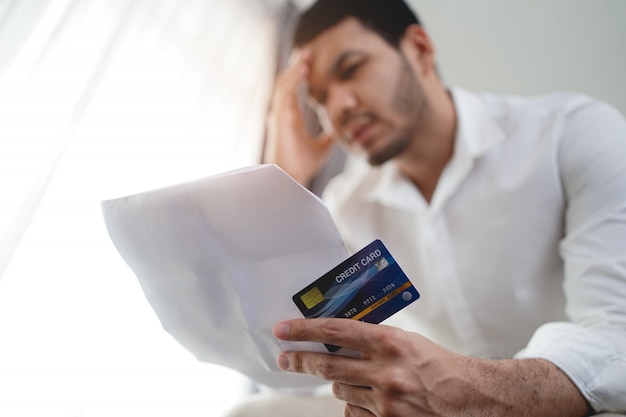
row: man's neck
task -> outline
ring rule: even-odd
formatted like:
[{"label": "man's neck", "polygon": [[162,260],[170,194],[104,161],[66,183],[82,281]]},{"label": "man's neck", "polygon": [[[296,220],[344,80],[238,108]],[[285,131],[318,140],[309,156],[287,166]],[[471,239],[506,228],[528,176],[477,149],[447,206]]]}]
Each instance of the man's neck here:
[{"label": "man's neck", "polygon": [[444,169],[453,155],[457,124],[457,117],[451,94],[446,91],[443,95],[438,95],[439,99],[431,101],[431,113],[427,119],[428,123],[420,133],[420,137],[413,141],[413,145],[400,157],[396,161],[399,170],[412,181],[419,190],[426,201],[430,202],[433,196],[440,177]]}]

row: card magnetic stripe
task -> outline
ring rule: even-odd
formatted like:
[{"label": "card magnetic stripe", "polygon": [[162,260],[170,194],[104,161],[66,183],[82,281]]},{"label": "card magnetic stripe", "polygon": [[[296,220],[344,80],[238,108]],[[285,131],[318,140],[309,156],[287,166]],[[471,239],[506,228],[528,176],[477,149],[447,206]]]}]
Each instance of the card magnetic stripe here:
[{"label": "card magnetic stripe", "polygon": [[406,282],[400,287],[390,293],[383,298],[377,301],[362,311],[351,318],[351,319],[358,320],[362,318],[387,302],[393,298],[398,295],[403,291],[411,287],[412,286],[411,282]]}]

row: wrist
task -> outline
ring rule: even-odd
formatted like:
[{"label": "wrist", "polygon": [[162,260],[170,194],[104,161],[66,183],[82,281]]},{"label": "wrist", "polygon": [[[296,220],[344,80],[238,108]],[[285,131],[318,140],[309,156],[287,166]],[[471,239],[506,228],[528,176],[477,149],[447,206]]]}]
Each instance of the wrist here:
[{"label": "wrist", "polygon": [[473,358],[465,358],[464,370],[456,384],[461,384],[461,387],[451,387],[450,393],[458,392],[457,404],[461,415],[471,414],[501,416],[560,416],[588,416],[592,410],[580,392],[566,375],[552,363],[542,359],[526,359],[488,360]]}]

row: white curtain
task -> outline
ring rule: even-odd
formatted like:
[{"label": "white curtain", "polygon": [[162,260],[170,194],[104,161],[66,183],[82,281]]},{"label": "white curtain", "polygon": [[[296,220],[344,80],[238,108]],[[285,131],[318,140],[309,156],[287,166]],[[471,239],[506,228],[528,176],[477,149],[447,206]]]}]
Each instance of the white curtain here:
[{"label": "white curtain", "polygon": [[259,1],[227,0],[0,0],[0,415],[4,417],[39,416],[134,416],[218,416],[246,393],[248,381],[232,371],[198,362],[163,330],[134,277],[112,246],[102,220],[99,201],[206,176],[259,162],[264,119],[274,71],[276,13]]}]

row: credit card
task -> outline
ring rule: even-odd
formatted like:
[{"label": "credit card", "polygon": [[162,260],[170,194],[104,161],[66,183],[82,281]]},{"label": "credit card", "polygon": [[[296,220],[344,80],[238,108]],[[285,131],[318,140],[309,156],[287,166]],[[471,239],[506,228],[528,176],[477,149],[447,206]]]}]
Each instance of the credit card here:
[{"label": "credit card", "polygon": [[[378,324],[392,315],[418,299],[421,296],[388,250],[380,240],[375,240],[352,256],[294,295],[293,300],[306,319],[328,317],[345,318]],[[331,352],[337,351],[341,347],[326,344],[327,349]]]}]

